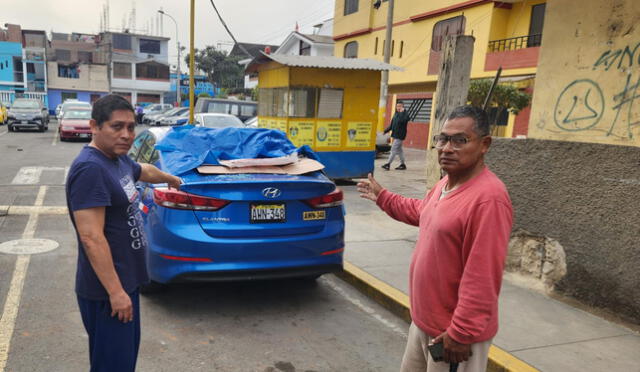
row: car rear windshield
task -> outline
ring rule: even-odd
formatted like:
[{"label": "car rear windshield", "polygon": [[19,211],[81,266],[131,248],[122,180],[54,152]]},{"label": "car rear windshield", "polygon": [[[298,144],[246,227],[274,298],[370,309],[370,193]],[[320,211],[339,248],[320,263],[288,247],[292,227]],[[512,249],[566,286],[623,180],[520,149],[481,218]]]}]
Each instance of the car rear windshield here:
[{"label": "car rear windshield", "polygon": [[72,109],[65,112],[64,113],[63,118],[66,119],[91,119],[91,111],[87,110],[74,110]]},{"label": "car rear windshield", "polygon": [[13,108],[22,109],[38,109],[39,105],[38,101],[34,100],[15,100],[12,106]]}]

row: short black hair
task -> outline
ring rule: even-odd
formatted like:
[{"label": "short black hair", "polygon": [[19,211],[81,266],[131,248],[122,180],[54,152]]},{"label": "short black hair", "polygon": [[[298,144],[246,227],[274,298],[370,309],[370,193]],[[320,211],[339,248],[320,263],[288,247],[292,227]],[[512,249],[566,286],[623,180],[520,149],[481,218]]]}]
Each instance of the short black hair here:
[{"label": "short black hair", "polygon": [[111,94],[104,96],[94,102],[91,115],[92,119],[96,121],[99,128],[107,121],[110,120],[112,113],[118,110],[124,110],[131,111],[135,116],[135,111],[130,102],[121,96],[114,94]]},{"label": "short black hair", "polygon": [[474,129],[478,135],[482,136],[486,136],[490,135],[490,125],[487,113],[482,108],[470,105],[463,105],[455,108],[448,116],[447,120],[452,120],[458,118],[463,118],[468,117],[474,120]]}]

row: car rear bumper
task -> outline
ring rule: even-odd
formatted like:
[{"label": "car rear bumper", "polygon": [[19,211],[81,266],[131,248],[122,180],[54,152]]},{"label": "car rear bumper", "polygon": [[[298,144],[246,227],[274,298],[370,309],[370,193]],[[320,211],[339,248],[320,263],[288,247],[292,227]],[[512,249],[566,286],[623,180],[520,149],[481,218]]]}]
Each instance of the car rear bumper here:
[{"label": "car rear bumper", "polygon": [[78,130],[70,131],[61,130],[60,133],[60,137],[66,139],[91,139],[91,131]]},{"label": "car rear bumper", "polygon": [[43,121],[39,120],[10,120],[9,119],[8,124],[15,128],[29,128],[27,129],[35,128],[39,128],[44,126],[44,125]]},{"label": "car rear bumper", "polygon": [[173,224],[169,227],[151,222],[152,231],[147,230],[147,237],[149,242],[147,262],[147,267],[152,280],[162,283],[192,281],[220,281],[309,276],[317,275],[341,269],[343,261],[344,237],[344,224],[335,224],[315,234],[244,239],[240,238],[214,238],[206,234],[199,226],[195,228]]}]

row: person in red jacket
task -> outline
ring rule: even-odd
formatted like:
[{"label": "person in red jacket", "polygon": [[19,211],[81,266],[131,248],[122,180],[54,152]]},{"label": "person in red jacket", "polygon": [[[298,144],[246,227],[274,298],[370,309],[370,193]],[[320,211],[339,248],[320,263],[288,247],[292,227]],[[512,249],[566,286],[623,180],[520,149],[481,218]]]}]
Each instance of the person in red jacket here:
[{"label": "person in red jacket", "polygon": [[[458,372],[486,371],[489,348],[498,328],[498,299],[513,217],[512,205],[506,187],[484,164],[484,157],[492,143],[487,115],[483,110],[472,106],[461,106],[452,111],[440,132],[433,137],[433,144],[438,152],[438,161],[446,175],[427,194],[423,200],[403,197],[386,190],[369,173],[369,180],[358,184],[360,196],[373,201],[392,218],[419,227],[419,234],[410,267],[410,293],[412,323],[410,327],[408,341],[400,371],[449,371],[450,363],[459,365]],[[428,344],[444,343],[444,363],[436,363],[427,351]]]}]

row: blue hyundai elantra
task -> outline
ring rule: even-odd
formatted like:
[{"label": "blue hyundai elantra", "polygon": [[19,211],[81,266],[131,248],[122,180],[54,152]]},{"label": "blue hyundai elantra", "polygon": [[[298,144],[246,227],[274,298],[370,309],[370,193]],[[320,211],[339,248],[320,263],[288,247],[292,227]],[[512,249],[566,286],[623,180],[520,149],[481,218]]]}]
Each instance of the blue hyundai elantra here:
[{"label": "blue hyundai elantra", "polygon": [[[153,285],[175,282],[245,280],[252,279],[298,277],[314,277],[342,269],[344,244],[344,223],[343,193],[321,170],[300,175],[278,174],[204,174],[194,169],[178,175],[184,180],[180,190],[170,189],[165,186],[138,182],[148,248],[147,266]],[[155,147],[173,128],[148,128],[137,136],[129,153],[131,158],[141,163],[151,163],[163,170],[169,170],[162,152]]]}]

